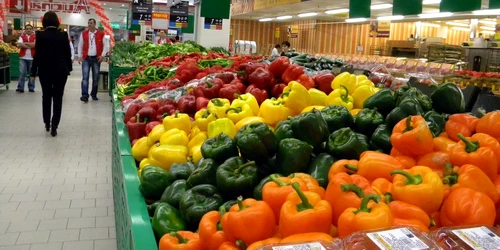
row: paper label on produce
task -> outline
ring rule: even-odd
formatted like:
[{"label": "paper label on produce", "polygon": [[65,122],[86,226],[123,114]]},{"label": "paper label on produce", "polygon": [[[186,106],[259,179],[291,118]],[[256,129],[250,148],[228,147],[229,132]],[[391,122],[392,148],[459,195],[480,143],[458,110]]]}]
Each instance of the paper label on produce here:
[{"label": "paper label on produce", "polygon": [[313,243],[300,244],[296,245],[282,246],[277,246],[271,248],[274,250],[326,250],[324,246],[321,243],[317,242],[311,242]]},{"label": "paper label on produce", "polygon": [[367,235],[380,249],[387,250],[422,250],[429,249],[429,247],[409,230],[405,228],[399,228],[401,229],[396,229],[379,232],[367,233]]},{"label": "paper label on produce", "polygon": [[492,232],[488,228],[483,226],[484,227],[479,227],[473,228],[452,230],[453,233],[469,246],[475,250],[489,250],[500,249],[500,237]]}]

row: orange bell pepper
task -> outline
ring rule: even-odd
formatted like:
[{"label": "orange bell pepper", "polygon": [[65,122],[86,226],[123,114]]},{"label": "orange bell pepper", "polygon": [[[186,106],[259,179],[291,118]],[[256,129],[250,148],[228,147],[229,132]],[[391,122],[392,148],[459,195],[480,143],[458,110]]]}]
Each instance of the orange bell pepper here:
[{"label": "orange bell pepper", "polygon": [[242,240],[247,246],[257,241],[263,240],[272,237],[274,233],[276,225],[276,220],[273,212],[271,208],[267,203],[253,199],[244,199],[240,196],[237,200],[237,204],[232,206],[229,212],[225,213],[222,218],[222,228],[227,238],[231,241]]},{"label": "orange bell pepper", "polygon": [[466,164],[459,168],[458,173],[454,173],[443,178],[443,182],[451,184],[451,191],[458,188],[463,187],[467,187],[479,192],[486,194],[494,203],[497,203],[499,199],[499,194],[494,184],[482,170],[475,166],[470,164]]},{"label": "orange bell pepper", "polygon": [[401,156],[395,156],[395,158],[401,162],[405,169],[408,169],[413,167],[417,165],[417,161],[413,158],[409,156],[399,155]]},{"label": "orange bell pepper", "polygon": [[439,211],[432,213],[430,216],[431,221],[430,231],[433,231],[437,229],[441,228],[440,215],[440,211]]},{"label": "orange bell pepper", "polygon": [[241,250],[245,249],[245,244],[241,241],[231,242],[227,241],[229,242],[225,242],[217,249],[220,250]]},{"label": "orange bell pepper", "polygon": [[376,194],[375,190],[372,189],[368,180],[361,176],[356,174],[352,175],[348,175],[347,173],[340,173],[335,175],[329,183],[326,191],[324,199],[329,202],[332,207],[333,213],[331,223],[337,225],[339,216],[341,215],[344,210],[350,207],[359,207],[363,198],[369,194]]},{"label": "orange bell pepper", "polygon": [[297,243],[302,243],[307,242],[318,241],[333,242],[333,237],[328,234],[322,233],[306,233],[302,234],[298,234],[289,236],[281,240],[280,243],[286,244]]},{"label": "orange bell pepper", "polygon": [[433,212],[438,211],[443,201],[444,191],[443,184],[438,174],[434,173],[430,168],[422,166],[417,166],[407,170],[396,170],[390,173],[391,175],[395,175],[392,188],[392,194],[395,200],[399,200],[422,208],[426,213],[430,214]]},{"label": "orange bell pepper", "polygon": [[453,147],[456,143],[456,142],[446,137],[442,137],[441,136],[433,138],[433,147],[434,151],[439,152],[437,151],[445,152],[449,152]]},{"label": "orange bell pepper", "polygon": [[319,186],[319,182],[312,176],[308,174],[302,173],[295,173],[288,177],[295,178],[297,178],[302,180],[305,182],[308,189],[308,191],[310,191],[318,194],[322,198],[323,198],[325,193],[325,189],[323,187]]},{"label": "orange bell pepper", "polygon": [[292,186],[296,193],[292,193],[287,197],[287,201],[283,205],[281,209],[279,225],[280,231],[282,236],[285,237],[292,235],[301,233],[320,232],[329,233],[331,228],[332,209],[329,203],[321,198],[317,193],[311,192],[301,192],[299,183],[293,183]]},{"label": "orange bell pepper", "polygon": [[452,114],[448,119],[445,125],[445,130],[447,134],[450,139],[456,142],[460,141],[460,138],[457,136],[459,133],[464,135],[465,137],[469,137],[476,132],[476,126],[479,121],[477,117],[467,114]]},{"label": "orange bell pepper", "polygon": [[[494,138],[485,134],[476,134],[469,138],[464,137],[461,133],[457,136],[462,140],[453,147],[450,153],[451,162],[458,167],[467,164],[471,164],[478,167],[493,181],[497,177],[499,160],[494,149],[497,148],[498,144]],[[490,144],[495,148],[488,147]]]},{"label": "orange bell pepper", "polygon": [[268,239],[256,242],[247,247],[246,250],[255,250],[259,249],[259,248],[267,245],[280,243],[281,239],[279,238],[270,238]]},{"label": "orange bell pepper", "polygon": [[[356,232],[370,230],[388,228],[392,226],[393,217],[388,205],[382,202],[379,202],[381,198],[377,195],[368,195],[363,199],[359,208],[349,208],[344,211],[339,218],[338,225],[339,236],[341,237],[349,235]],[[376,202],[369,205],[370,201]]]},{"label": "orange bell pepper", "polygon": [[386,179],[384,178],[377,178],[379,179],[375,179],[371,184],[371,186],[376,192],[378,194],[381,196],[383,196],[387,193],[391,193],[392,191],[392,183]]},{"label": "orange bell pepper", "polygon": [[500,130],[498,129],[500,126],[500,111],[496,111],[490,112],[485,115],[480,119],[479,120],[476,126],[476,129],[477,133],[482,133],[487,134],[495,138],[499,141],[500,141]]},{"label": "orange bell pepper", "polygon": [[225,234],[222,230],[220,221],[226,210],[222,206],[220,211],[211,211],[205,214],[202,218],[199,224],[198,231],[200,240],[203,244],[203,249],[210,250],[217,250],[221,244],[228,240]]},{"label": "orange bell pepper", "polygon": [[394,201],[387,204],[393,216],[393,226],[413,227],[417,228],[420,232],[429,232],[429,228],[431,224],[431,221],[429,215],[419,207],[400,201]]},{"label": "orange bell pepper", "polygon": [[329,235],[333,237],[338,237],[338,229],[335,225],[331,225],[330,231]]},{"label": "orange bell pepper", "polygon": [[393,179],[390,174],[393,170],[404,169],[403,164],[398,160],[392,156],[374,151],[366,151],[361,154],[359,163],[357,168],[353,166],[347,166],[346,168],[364,177],[370,181],[374,180],[378,178],[385,178],[389,180]]},{"label": "orange bell pepper", "polygon": [[165,234],[159,241],[159,250],[202,250],[202,244],[197,233],[186,231],[179,231],[177,232],[173,232],[169,234]]},{"label": "orange bell pepper", "polygon": [[448,153],[440,151],[436,152],[433,152],[420,157],[416,165],[421,166],[426,166],[430,168],[435,172],[442,178],[444,177],[443,175],[443,171],[446,165],[450,163],[450,157]]},{"label": "orange bell pepper", "polygon": [[394,128],[390,139],[391,143],[395,149],[404,155],[413,157],[418,156],[424,155],[433,151],[433,136],[425,120],[422,116],[409,116],[409,117],[398,122]]},{"label": "orange bell pepper", "polygon": [[392,148],[390,154],[390,156],[396,157],[397,156],[402,156],[403,154],[398,151],[394,148]]},{"label": "orange bell pepper", "polygon": [[271,175],[271,181],[265,184],[262,190],[262,194],[263,200],[270,206],[274,213],[276,219],[276,223],[280,222],[279,221],[280,211],[282,206],[285,202],[289,194],[295,192],[291,185],[293,182],[298,182],[302,191],[309,191],[305,182],[301,179],[293,177],[294,178],[286,177],[279,177],[276,175]]},{"label": "orange bell pepper", "polygon": [[[500,224],[500,202],[497,202],[496,207],[496,216],[497,214],[495,221],[496,224]],[[496,188],[497,192],[500,196],[500,176],[495,179],[494,184]]]},{"label": "orange bell pepper", "polygon": [[337,174],[343,172],[350,174],[354,174],[355,172],[349,170],[344,167],[346,164],[348,165],[357,167],[358,163],[358,160],[351,160],[343,159],[335,162],[334,162],[330,168],[328,175],[328,179],[329,181]]},{"label": "orange bell pepper", "polygon": [[485,194],[466,187],[461,187],[452,191],[444,202],[440,214],[440,219],[442,227],[457,226],[461,226],[484,225],[493,226],[495,219],[495,205],[491,199]]}]

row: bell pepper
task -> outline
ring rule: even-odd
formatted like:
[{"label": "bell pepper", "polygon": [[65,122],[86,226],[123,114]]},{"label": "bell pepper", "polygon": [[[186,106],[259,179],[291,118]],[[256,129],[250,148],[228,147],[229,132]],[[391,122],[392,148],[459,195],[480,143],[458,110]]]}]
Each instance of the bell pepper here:
[{"label": "bell pepper", "polygon": [[308,91],[311,97],[311,105],[321,106],[325,104],[325,101],[327,97],[327,95],[323,92],[319,90],[312,88],[308,90]]},{"label": "bell pepper", "polygon": [[392,133],[387,127],[385,124],[380,124],[375,130],[372,135],[370,141],[370,148],[375,149],[373,150],[378,150],[384,153],[390,153],[391,149],[392,149],[392,145],[390,141],[391,133]]},{"label": "bell pepper", "polygon": [[189,177],[194,170],[195,168],[194,164],[190,162],[185,162],[183,163],[174,163],[170,168],[168,171],[168,179],[169,183],[173,183],[175,181],[180,179],[185,180]]},{"label": "bell pepper", "polygon": [[194,88],[193,92],[196,97],[206,97],[206,98],[210,99],[218,97],[218,94],[221,88],[223,87],[224,83],[221,79],[215,78],[210,78],[212,79],[208,79],[203,83]]},{"label": "bell pepper", "polygon": [[438,137],[444,131],[446,120],[444,116],[434,111],[428,111],[424,116],[424,118],[428,124],[429,128],[431,131],[434,137]]},{"label": "bell pepper", "polygon": [[197,145],[189,149],[187,160],[188,161],[193,162],[191,163],[197,164],[203,157],[201,153],[201,145]]},{"label": "bell pepper", "polygon": [[246,159],[260,163],[264,163],[275,154],[278,148],[278,144],[275,135],[265,123],[253,123],[255,124],[250,124],[242,128],[237,134],[235,138],[237,144],[240,151],[241,156]]},{"label": "bell pepper", "polygon": [[148,142],[148,137],[143,137],[139,139],[138,139],[134,145],[132,147],[132,155],[136,161],[141,161],[144,159],[148,157],[148,152],[151,146]]},{"label": "bell pepper", "polygon": [[273,76],[269,70],[264,68],[258,68],[248,76],[248,79],[249,83],[255,85],[257,88],[262,89],[267,89],[272,86],[273,81],[275,81],[274,77]]},{"label": "bell pepper", "polygon": [[478,122],[476,126],[476,130],[478,133],[482,133],[487,134],[495,138],[500,142],[500,132],[498,128],[499,126],[500,128],[500,111],[492,111],[483,116]]},{"label": "bell pepper", "polygon": [[249,105],[245,104],[235,104],[233,103],[230,107],[230,108],[226,110],[226,114],[229,119],[235,124],[237,123],[241,120],[247,117],[252,117],[253,115],[252,109],[251,109]]},{"label": "bell pepper", "polygon": [[152,157],[149,159],[155,161],[158,165],[166,170],[170,168],[172,164],[177,163],[183,163],[187,161],[188,149],[186,146],[174,145],[161,145],[151,150]]},{"label": "bell pepper", "polygon": [[323,92],[328,95],[329,94],[333,91],[331,84],[335,77],[332,73],[328,72],[320,74],[319,74],[312,77],[317,89]]},{"label": "bell pepper", "polygon": [[425,120],[422,116],[410,116],[405,119],[401,120],[394,128],[391,137],[391,142],[394,148],[398,151],[404,155],[416,157],[417,156],[422,156],[428,153],[433,152],[433,136]]},{"label": "bell pepper", "polygon": [[357,76],[353,74],[348,73],[347,71],[336,76],[334,80],[333,81],[331,86],[334,91],[342,88],[342,86],[347,89],[346,92],[352,93],[356,89],[357,83],[357,79],[361,79],[362,78],[357,78]]},{"label": "bell pepper", "polygon": [[264,101],[268,99],[269,96],[267,90],[262,90],[258,88],[254,85],[249,85],[246,90],[245,93],[253,95],[256,99],[259,105],[261,105]]},{"label": "bell pepper", "polygon": [[227,237],[232,241],[237,239],[243,241],[247,246],[258,241],[267,239],[273,236],[276,225],[275,223],[276,219],[270,206],[266,203],[262,201],[257,201],[253,199],[248,199],[244,200],[240,195],[237,200],[237,205],[234,205],[222,218],[222,227]]},{"label": "bell pepper", "polygon": [[320,111],[316,110],[307,113],[301,114],[291,119],[290,125],[294,134],[294,138],[296,138],[307,143],[316,148],[320,146],[323,142],[327,141],[329,134],[328,126],[326,122],[323,118]]},{"label": "bell pepper", "polygon": [[424,115],[424,113],[418,101],[414,98],[409,97],[409,98],[404,99],[399,105],[399,106],[395,108],[387,115],[386,119],[386,123],[390,129],[391,128],[392,128],[398,123],[409,116],[417,116]]},{"label": "bell pepper", "polygon": [[337,130],[346,127],[350,127],[354,124],[354,120],[348,109],[342,106],[338,105],[331,105],[333,106],[328,106],[324,109],[320,111],[325,121],[327,122],[328,126],[329,132],[332,133]]},{"label": "bell pepper", "polygon": [[270,181],[264,184],[262,188],[262,197],[263,201],[267,203],[271,208],[274,213],[277,222],[279,222],[280,213],[282,206],[286,201],[288,195],[294,192],[294,190],[291,185],[292,183],[296,182],[300,184],[300,189],[304,191],[308,191],[307,184],[301,179],[297,178],[294,176],[282,177],[278,174],[273,174],[269,176]]},{"label": "bell pepper", "polygon": [[336,89],[332,92],[329,94],[325,100],[325,105],[327,106],[334,105],[338,105],[346,107],[349,111],[353,109],[353,100],[352,96],[349,95],[349,92],[347,88],[343,85],[341,85],[340,88]]},{"label": "bell pepper", "polygon": [[159,124],[154,127],[148,135],[147,140],[149,145],[152,145],[158,142],[163,134],[165,133],[165,130],[163,124]]},{"label": "bell pepper", "polygon": [[364,143],[359,139],[358,135],[349,128],[343,128],[334,132],[329,136],[327,144],[327,152],[334,157],[341,158],[358,159],[362,152],[368,150],[368,143]]},{"label": "bell pepper", "polygon": [[326,107],[324,106],[311,106],[304,108],[301,112],[301,114],[310,112],[314,110],[316,110],[320,111],[324,109]]},{"label": "bell pepper", "polygon": [[236,95],[241,94],[241,93],[237,86],[235,85],[227,84],[223,86],[219,92],[219,96],[220,98],[229,100],[231,102],[234,100]]},{"label": "bell pepper", "polygon": [[303,233],[318,232],[329,233],[331,226],[332,209],[329,203],[321,198],[318,194],[311,192],[304,192],[300,190],[300,183],[292,183],[292,188],[296,191],[287,197],[287,201],[283,205],[281,209],[279,226],[281,235],[285,237],[296,234]]},{"label": "bell pepper", "polygon": [[495,210],[495,205],[491,199],[485,194],[466,187],[461,187],[452,191],[442,205],[440,212],[440,222],[443,227],[460,226],[465,226],[482,225],[493,226],[494,224],[496,211]]},{"label": "bell pepper", "polygon": [[363,106],[363,108],[375,109],[379,112],[385,117],[395,108],[396,108],[396,103],[394,95],[394,92],[390,89],[382,89],[364,101]]},{"label": "bell pepper", "polygon": [[261,117],[256,116],[252,116],[250,117],[246,117],[239,121],[235,124],[235,128],[237,132],[241,130],[244,126],[251,124],[258,123],[265,123],[265,120]]},{"label": "bell pepper", "polygon": [[163,126],[162,125],[162,122],[158,121],[151,121],[153,122],[149,122],[146,126],[145,131],[146,129],[146,135],[149,135],[154,128],[155,127],[159,125]]},{"label": "bell pepper", "polygon": [[421,232],[428,233],[431,222],[429,215],[427,213],[417,206],[412,205],[405,202],[399,201],[393,201],[388,204],[389,209],[393,216],[393,226],[409,227],[413,227],[417,229]]},{"label": "bell pepper", "polygon": [[[497,216],[500,215],[500,202],[496,204],[496,214],[497,214],[495,221],[496,224],[500,224],[500,216]],[[494,182],[494,184],[498,193],[500,194],[500,177],[497,177]]]},{"label": "bell pepper", "polygon": [[446,137],[438,136],[440,137],[435,137],[433,140],[433,145],[434,151],[450,152],[450,151],[454,146],[456,143],[450,139]]},{"label": "bell pepper", "polygon": [[185,146],[187,147],[189,142],[189,138],[187,134],[184,131],[176,129],[171,129],[163,134],[160,138],[160,145],[174,145]]},{"label": "bell pepper", "polygon": [[137,112],[142,108],[142,104],[134,103],[132,103],[128,108],[125,114],[124,119],[124,123],[128,123],[128,121],[134,117],[137,117]]},{"label": "bell pepper", "polygon": [[429,214],[439,210],[444,197],[443,184],[438,174],[434,173],[430,168],[422,166],[417,166],[407,170],[396,170],[391,172],[391,175],[396,175],[393,180],[392,193],[393,197],[397,200],[403,201],[421,208]]},{"label": "bell pepper", "polygon": [[213,160],[208,158],[204,158],[198,162],[197,166],[190,176],[187,178],[186,183],[189,187],[192,187],[203,184],[207,184],[216,185],[216,171],[218,167],[217,163]]},{"label": "bell pepper", "polygon": [[137,114],[134,122],[133,119],[129,120],[126,124],[127,131],[129,136],[130,142],[132,142],[145,136],[147,136],[146,131],[145,129],[147,124],[145,120],[142,122],[140,122],[140,118],[142,118]]},{"label": "bell pepper", "polygon": [[202,144],[201,151],[204,158],[212,159],[216,162],[220,164],[230,158],[234,156],[239,156],[237,145],[235,141],[232,138],[225,134],[220,134],[212,138],[208,139]]},{"label": "bell pepper", "polygon": [[398,99],[398,104],[407,98],[412,98],[416,99],[419,103],[423,111],[426,112],[430,110],[432,110],[432,103],[431,98],[426,95],[423,94],[419,89],[412,87],[411,87],[401,95]]},{"label": "bell pepper", "polygon": [[375,109],[362,109],[356,116],[354,120],[355,130],[358,132],[368,136],[372,135],[379,125],[382,125],[384,122],[384,117]]},{"label": "bell pepper", "polygon": [[376,193],[380,195],[384,200],[385,197],[385,202],[387,203],[391,202],[387,200],[386,195],[390,194],[392,191],[392,182],[384,178],[378,178],[374,180],[373,181],[371,184],[372,189],[376,191]]},{"label": "bell pepper", "polygon": [[286,84],[290,83],[290,82],[298,80],[301,75],[304,74],[304,70],[303,67],[295,64],[292,64],[286,69],[281,77],[282,81]]},{"label": "bell pepper", "polygon": [[336,161],[331,165],[331,166],[328,173],[328,181],[331,181],[336,174],[341,173],[355,174],[356,173],[346,168],[345,165],[347,165],[358,168],[357,167],[358,163],[358,160],[351,160],[344,159]]},{"label": "bell pepper", "polygon": [[265,240],[255,242],[250,245],[245,249],[248,250],[256,250],[261,249],[261,247],[267,246],[272,244],[276,244],[280,243],[281,240],[282,239],[273,237]]},{"label": "bell pepper", "polygon": [[184,114],[176,112],[175,114],[168,116],[163,119],[163,123],[165,131],[175,128],[182,130],[188,135],[191,131],[191,122],[190,117],[186,114]]},{"label": "bell pepper", "polygon": [[292,116],[299,114],[305,107],[311,106],[312,102],[311,96],[305,87],[300,83],[295,81],[291,81],[285,88],[281,97],[286,107],[288,107]]},{"label": "bell pepper", "polygon": [[208,129],[208,124],[211,122],[216,120],[217,119],[215,115],[216,114],[212,114],[206,109],[202,109],[195,113],[195,125],[202,131],[207,131]]},{"label": "bell pepper", "polygon": [[450,185],[452,190],[462,187],[466,187],[485,194],[495,203],[497,203],[499,199],[499,194],[496,189],[496,187],[486,174],[479,168],[471,164],[467,164],[460,167],[457,173],[453,173],[443,178],[443,182]]},{"label": "bell pepper", "polygon": [[247,245],[240,240],[238,240],[233,242],[231,241],[227,241],[222,244],[219,246],[218,250],[240,250],[245,249],[246,246]]},{"label": "bell pepper", "polygon": [[217,118],[222,118],[226,117],[226,110],[230,108],[230,102],[228,99],[218,98],[214,98],[208,103],[207,108],[210,113],[215,114]]},{"label": "bell pepper", "polygon": [[[384,203],[380,201],[380,196],[373,194],[364,197],[359,208],[347,208],[340,216],[338,222],[338,232],[340,237],[346,236],[356,232],[371,230],[388,228],[392,226],[393,216],[388,206]],[[369,205],[369,201],[374,201],[374,204]]]},{"label": "bell pepper", "polygon": [[166,188],[163,193],[160,199],[160,202],[165,202],[174,207],[177,208],[179,207],[179,203],[181,198],[189,188],[187,187],[186,182],[184,179],[180,179],[175,181]]},{"label": "bell pepper", "polygon": [[275,98],[279,98],[282,94],[284,89],[287,85],[283,84],[284,83],[281,83],[274,85],[272,89],[271,90],[271,96]]},{"label": "bell pepper", "polygon": [[228,240],[225,234],[222,229],[221,220],[226,211],[222,206],[218,211],[211,211],[202,216],[198,229],[200,239],[203,244],[203,249],[212,250],[218,250],[220,245],[221,245]]},{"label": "bell pepper", "polygon": [[[263,200],[262,193],[263,188],[265,184],[272,181],[271,176],[272,175],[269,175],[261,180],[257,186],[255,186],[253,193],[253,197],[258,200]],[[282,175],[278,174],[272,174],[276,177],[283,177]]]},{"label": "bell pepper", "polygon": [[371,181],[380,178],[385,178],[392,181],[391,171],[404,169],[403,165],[400,161],[393,157],[389,155],[373,151],[367,151],[362,154],[358,163],[358,167],[352,166],[346,166],[346,168],[362,176]]},{"label": "bell pepper", "polygon": [[325,153],[321,153],[315,157],[314,158],[309,165],[306,172],[316,179],[321,187],[326,188],[328,184],[328,181],[329,171],[336,160],[331,156],[330,155]]},{"label": "bell pepper", "polygon": [[277,172],[286,176],[296,172],[303,172],[306,170],[310,160],[313,147],[307,143],[293,138],[288,138],[280,141],[276,158],[277,164]]},{"label": "bell pepper", "polygon": [[306,185],[309,191],[313,192],[319,195],[321,196],[319,197],[324,197],[325,191],[325,189],[319,185],[319,182],[312,176],[308,174],[304,173],[294,173],[289,176],[291,178],[296,178],[302,180]]},{"label": "bell pepper", "polygon": [[364,86],[358,86],[351,95],[353,99],[353,108],[358,109],[362,109],[364,103],[369,97],[373,96],[376,92],[375,88],[371,86],[367,85],[362,85]]},{"label": "bell pepper", "polygon": [[290,111],[288,107],[285,106],[283,101],[278,100],[274,99],[269,99],[265,101],[264,101],[260,107],[259,113],[258,116],[264,118],[265,122],[269,125],[275,127],[280,121],[287,120],[289,115],[290,115]]},{"label": "bell pepper", "polygon": [[154,211],[154,215],[151,220],[152,228],[157,238],[161,238],[165,235],[169,233],[184,230],[186,229],[186,223],[182,217],[180,211],[174,207],[165,202],[161,202],[156,205],[156,209]]},{"label": "bell pepper", "polygon": [[223,198],[218,192],[216,187],[212,185],[206,184],[202,184],[194,187],[186,191],[186,192],[182,197],[179,204],[179,208],[189,227],[194,229],[198,228],[200,221],[204,214],[208,213],[210,211],[215,211],[219,209],[223,202]]},{"label": "bell pepper", "polygon": [[314,84],[314,80],[311,77],[306,74],[301,74],[297,80],[297,82],[298,82],[304,86],[305,88],[309,90],[309,89],[314,88],[315,82]]},{"label": "bell pepper", "polygon": [[430,87],[435,87],[434,91],[431,95],[432,103],[433,108],[438,112],[447,114],[464,113],[465,111],[465,102],[463,94],[456,84],[452,83],[445,83],[436,88],[435,85],[430,85]]},{"label": "bell pepper", "polygon": [[216,120],[209,123],[208,126],[208,138],[212,138],[222,133],[227,135],[231,137],[232,139],[236,135],[236,131],[234,123],[229,119],[227,118],[221,118]]},{"label": "bell pepper", "polygon": [[166,187],[169,185],[168,177],[168,173],[163,169],[159,167],[153,166],[147,166],[142,169],[140,179],[140,184],[139,189],[142,195],[147,199],[158,200],[161,196]]},{"label": "bell pepper", "polygon": [[282,141],[281,140],[289,138],[294,138],[294,134],[292,129],[291,126],[291,119],[287,119],[279,122],[274,131],[274,133],[276,137],[278,143]]},{"label": "bell pepper", "polygon": [[188,146],[189,150],[190,149],[196,146],[201,146],[208,138],[208,136],[206,132],[200,132],[191,139],[190,140],[187,146]]},{"label": "bell pepper", "polygon": [[232,105],[241,106],[239,105],[243,106],[245,104],[249,105],[252,110],[253,114],[254,115],[258,115],[259,111],[259,105],[256,98],[251,94],[249,93],[241,95],[237,95],[237,98],[233,100]]},{"label": "bell pepper", "polygon": [[290,65],[290,61],[288,57],[284,56],[281,56],[277,58],[271,63],[269,67],[269,71],[273,74],[276,79],[281,79],[281,78],[283,74]]},{"label": "bell pepper", "polygon": [[312,233],[308,233],[298,234],[292,235],[282,239],[280,242],[282,244],[289,244],[296,243],[298,244],[306,242],[322,241],[327,242],[333,242],[333,237],[328,234],[324,233],[319,233],[316,232]]},{"label": "bell pepper", "polygon": [[182,113],[188,114],[192,115],[196,113],[196,97],[192,95],[185,95],[180,98],[178,102],[178,110]]},{"label": "bell pepper", "polygon": [[453,165],[460,166],[467,164],[471,164],[480,168],[492,181],[495,180],[498,174],[498,167],[500,159],[498,157],[499,145],[495,138],[492,137],[485,134],[476,134],[471,137],[467,138],[461,134],[457,135],[461,140],[451,149],[450,154],[451,161]]},{"label": "bell pepper", "polygon": [[224,197],[230,198],[234,198],[240,195],[246,195],[251,194],[254,188],[259,182],[257,167],[254,161],[247,162],[245,163],[243,159],[239,157],[232,157],[227,160],[217,168],[216,175],[216,181],[218,189]]},{"label": "bell pepper", "polygon": [[197,97],[196,100],[196,110],[198,111],[202,109],[205,109],[207,107],[210,100],[211,99],[209,99],[205,97]]},{"label": "bell pepper", "polygon": [[164,236],[160,239],[159,246],[159,250],[169,250],[173,249],[180,250],[201,250],[204,243],[199,240],[199,234],[187,231],[179,231],[177,232],[173,232]]},{"label": "bell pepper", "polygon": [[475,133],[476,129],[476,125],[478,124],[479,120],[478,118],[468,114],[454,114],[449,117],[445,125],[445,130],[449,138],[456,142],[460,141],[458,134],[460,133],[466,137],[470,137]]}]

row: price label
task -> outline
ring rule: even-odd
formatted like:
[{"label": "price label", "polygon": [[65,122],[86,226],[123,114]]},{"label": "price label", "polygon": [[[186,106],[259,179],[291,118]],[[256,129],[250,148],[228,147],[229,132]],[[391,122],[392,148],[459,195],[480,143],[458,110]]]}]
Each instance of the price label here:
[{"label": "price label", "polygon": [[133,13],[132,18],[134,20],[147,21],[151,21],[152,19],[152,14],[138,13]]},{"label": "price label", "polygon": [[209,18],[205,17],[204,28],[207,29],[222,30],[223,23],[223,19],[219,18]]}]

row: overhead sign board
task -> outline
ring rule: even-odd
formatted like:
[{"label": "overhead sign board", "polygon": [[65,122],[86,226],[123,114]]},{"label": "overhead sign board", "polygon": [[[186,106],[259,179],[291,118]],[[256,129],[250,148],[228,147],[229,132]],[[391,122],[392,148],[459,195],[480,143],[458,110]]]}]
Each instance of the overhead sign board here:
[{"label": "overhead sign board", "polygon": [[152,13],[153,5],[152,0],[133,0],[132,3],[132,20],[151,21],[152,19]]},{"label": "overhead sign board", "polygon": [[170,27],[183,28],[189,27],[188,26],[189,5],[189,1],[182,1],[182,2],[174,6],[170,6]]}]

